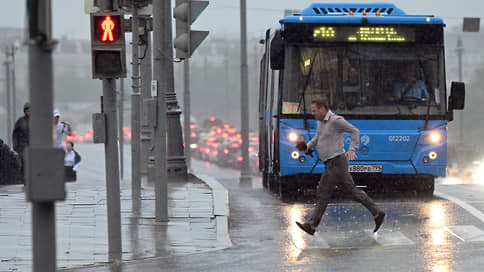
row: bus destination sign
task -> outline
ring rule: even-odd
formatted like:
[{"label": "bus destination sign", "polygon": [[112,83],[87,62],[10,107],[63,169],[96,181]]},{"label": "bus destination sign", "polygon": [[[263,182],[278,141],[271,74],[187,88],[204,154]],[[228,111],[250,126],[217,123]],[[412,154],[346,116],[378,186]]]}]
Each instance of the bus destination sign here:
[{"label": "bus destination sign", "polygon": [[415,42],[415,29],[407,27],[397,27],[375,26],[319,26],[314,28],[312,33],[314,41],[347,42]]}]

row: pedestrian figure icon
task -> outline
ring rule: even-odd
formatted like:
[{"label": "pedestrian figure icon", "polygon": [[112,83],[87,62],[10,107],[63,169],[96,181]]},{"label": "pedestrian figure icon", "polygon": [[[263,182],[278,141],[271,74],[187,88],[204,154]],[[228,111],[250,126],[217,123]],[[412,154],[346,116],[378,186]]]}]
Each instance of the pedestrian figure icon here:
[{"label": "pedestrian figure icon", "polygon": [[110,41],[110,42],[114,41],[113,31],[115,26],[115,24],[112,20],[110,16],[107,16],[105,20],[103,20],[101,25],[103,32],[102,40],[103,42]]}]

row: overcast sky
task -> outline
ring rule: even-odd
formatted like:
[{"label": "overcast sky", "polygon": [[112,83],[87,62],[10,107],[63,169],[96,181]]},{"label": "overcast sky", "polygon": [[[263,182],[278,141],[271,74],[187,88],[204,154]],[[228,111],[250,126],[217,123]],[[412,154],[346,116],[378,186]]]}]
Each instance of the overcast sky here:
[{"label": "overcast sky", "polygon": [[[392,3],[411,14],[432,14],[443,18],[449,27],[454,27],[460,25],[463,17],[483,17],[484,1],[479,0],[395,0]],[[84,0],[52,0],[53,6],[54,34],[57,39],[63,36],[78,39],[89,39],[89,18],[84,11]],[[239,0],[211,0],[209,6],[202,14],[192,27],[193,29],[208,30],[214,35],[218,36],[233,35],[239,32],[240,24]],[[303,9],[311,3],[324,1],[294,0],[246,0],[248,9],[248,26],[249,36],[262,36],[265,29],[275,25],[282,16],[284,9]],[[0,18],[0,27],[24,27],[25,0],[0,0],[2,11]],[[333,2],[346,2],[350,3],[371,1],[348,0],[330,1]]]}]

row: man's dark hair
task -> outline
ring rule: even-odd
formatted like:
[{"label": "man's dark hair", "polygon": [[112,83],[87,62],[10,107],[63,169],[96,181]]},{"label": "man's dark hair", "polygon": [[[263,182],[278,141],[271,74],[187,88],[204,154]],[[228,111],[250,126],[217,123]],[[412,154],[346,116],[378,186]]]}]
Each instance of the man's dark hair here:
[{"label": "man's dark hair", "polygon": [[70,143],[72,148],[74,147],[74,143],[71,141],[67,141],[67,143]]},{"label": "man's dark hair", "polygon": [[325,107],[326,110],[329,110],[329,103],[327,98],[325,97],[321,97],[323,98],[319,98],[312,100],[312,102],[311,103],[316,105],[318,108]]}]

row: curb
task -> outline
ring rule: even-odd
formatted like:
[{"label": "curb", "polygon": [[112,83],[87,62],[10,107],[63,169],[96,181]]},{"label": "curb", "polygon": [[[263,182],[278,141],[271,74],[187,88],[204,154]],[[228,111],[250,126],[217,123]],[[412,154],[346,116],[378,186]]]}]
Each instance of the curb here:
[{"label": "curb", "polygon": [[230,215],[229,206],[229,199],[228,190],[221,184],[217,180],[210,176],[201,174],[195,174],[193,173],[191,174],[206,184],[212,190],[213,198],[213,213],[216,221],[217,231],[217,240],[220,245],[225,247],[229,247],[232,245],[229,233],[229,219]]}]

